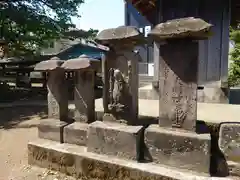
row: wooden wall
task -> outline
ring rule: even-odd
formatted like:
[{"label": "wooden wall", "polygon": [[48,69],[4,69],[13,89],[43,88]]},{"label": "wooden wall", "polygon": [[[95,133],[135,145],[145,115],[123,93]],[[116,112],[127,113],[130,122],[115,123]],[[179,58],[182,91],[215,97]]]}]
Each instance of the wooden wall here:
[{"label": "wooden wall", "polygon": [[[221,80],[226,80],[228,72],[228,62],[229,40],[230,9],[230,0],[178,0],[159,0],[159,6],[158,15],[156,18],[159,22],[163,22],[167,20],[184,17],[199,17],[210,23],[214,25],[213,29],[214,35],[208,40],[200,41],[200,45],[199,52],[200,50],[199,63],[199,84],[203,84],[211,82],[215,82]],[[151,23],[150,22],[146,22],[139,20],[139,14],[134,14],[133,8],[127,7],[127,12],[130,18],[126,20],[126,24],[129,25],[138,26],[136,27],[145,26]],[[143,54],[150,54],[146,50],[141,52]],[[150,60],[146,60],[149,62]]]}]

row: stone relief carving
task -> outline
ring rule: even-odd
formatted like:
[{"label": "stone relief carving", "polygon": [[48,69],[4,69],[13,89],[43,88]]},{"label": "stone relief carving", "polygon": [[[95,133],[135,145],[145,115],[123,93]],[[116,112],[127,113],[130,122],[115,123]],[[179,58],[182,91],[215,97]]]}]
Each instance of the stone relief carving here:
[{"label": "stone relief carving", "polygon": [[115,69],[111,68],[109,72],[110,74],[110,97],[111,101],[109,105],[109,109],[117,112],[121,112],[123,111],[125,107],[124,98],[125,93],[126,83],[122,74],[120,70],[119,69]]},{"label": "stone relief carving", "polygon": [[129,90],[129,86],[131,79],[131,61],[127,61],[127,75],[123,75],[125,74],[121,72],[120,69],[114,68],[110,68],[109,73],[109,82],[110,86],[109,91],[110,98],[109,109],[111,111],[120,112],[124,112],[126,109],[128,105]]}]

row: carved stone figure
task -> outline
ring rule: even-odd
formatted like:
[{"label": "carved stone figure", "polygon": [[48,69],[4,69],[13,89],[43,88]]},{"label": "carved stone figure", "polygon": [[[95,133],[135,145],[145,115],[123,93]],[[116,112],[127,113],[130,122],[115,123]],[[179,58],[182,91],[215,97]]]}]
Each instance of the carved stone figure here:
[{"label": "carved stone figure", "polygon": [[109,47],[109,51],[104,55],[102,62],[104,87],[103,94],[103,98],[104,114],[103,121],[116,121],[126,123],[131,125],[136,124],[138,116],[138,65],[139,59],[134,51],[134,47],[141,44],[145,42],[143,36],[136,27],[124,26],[120,26],[122,27],[108,29],[101,31],[96,38],[96,41],[104,45]]},{"label": "carved stone figure", "polygon": [[125,106],[125,105],[124,101],[126,97],[125,96],[125,88],[126,84],[123,76],[120,70],[119,69],[115,69],[115,71],[112,67],[110,70],[110,85],[111,83],[110,90],[111,94],[110,95],[111,97],[109,98],[113,100],[112,101],[110,105],[109,103],[109,109],[117,112],[121,112],[124,110]]}]

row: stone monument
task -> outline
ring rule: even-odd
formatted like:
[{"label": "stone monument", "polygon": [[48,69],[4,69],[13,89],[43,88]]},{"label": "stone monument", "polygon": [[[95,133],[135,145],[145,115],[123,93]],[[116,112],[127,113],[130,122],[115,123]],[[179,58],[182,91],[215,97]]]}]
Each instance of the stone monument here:
[{"label": "stone monument", "polygon": [[132,126],[137,124],[138,114],[138,56],[134,51],[135,46],[143,42],[143,37],[136,27],[121,26],[121,27],[111,29],[107,29],[100,32],[96,38],[97,42],[101,44],[109,47],[109,51],[104,56],[102,60],[103,82],[104,86],[103,93],[103,103],[104,109],[103,122],[95,122],[90,125],[88,141],[87,147],[88,151],[110,155],[115,155],[130,159],[139,159],[139,152],[137,152],[137,146],[138,146],[140,137],[143,131],[143,126]]},{"label": "stone monument", "polygon": [[159,74],[160,72],[159,83],[159,126],[155,125],[152,125],[147,128],[145,132],[145,141],[154,162],[195,171],[209,173],[210,161],[210,143],[211,139],[210,134],[197,134],[195,131],[197,116],[197,94],[198,60],[198,40],[208,38],[210,31],[211,25],[200,19],[190,18],[183,18],[169,21],[158,25],[150,32],[149,36],[153,38],[160,48],[159,54],[160,58]]},{"label": "stone monument", "polygon": [[74,95],[75,113],[74,118],[75,122],[69,125],[64,128],[64,142],[72,144],[82,145],[86,145],[87,137],[88,124],[93,122],[96,120],[95,115],[95,94],[94,90],[95,78],[95,73],[101,65],[99,60],[91,58],[85,55],[81,55],[79,58],[67,60],[61,67],[66,71],[74,71],[75,75],[74,78],[75,80]]},{"label": "stone monument", "polygon": [[99,33],[96,39],[98,42],[109,47],[110,49],[105,55],[102,60],[102,66],[104,86],[103,98],[104,104],[104,115],[103,120],[110,121],[119,121],[131,125],[135,124],[138,117],[138,62],[139,58],[134,51],[134,47],[139,44],[143,43],[143,38],[141,33],[134,27],[121,26],[117,28],[103,30],[103,31]]},{"label": "stone monument", "polygon": [[35,71],[46,72],[48,73],[47,84],[48,93],[47,97],[48,103],[48,119],[44,120],[42,120],[38,128],[39,136],[41,138],[43,138],[58,141],[62,143],[63,143],[63,128],[70,122],[68,116],[68,97],[67,88],[64,69],[60,68],[64,61],[63,61],[56,57],[53,57],[52,59],[38,63],[35,67]]}]

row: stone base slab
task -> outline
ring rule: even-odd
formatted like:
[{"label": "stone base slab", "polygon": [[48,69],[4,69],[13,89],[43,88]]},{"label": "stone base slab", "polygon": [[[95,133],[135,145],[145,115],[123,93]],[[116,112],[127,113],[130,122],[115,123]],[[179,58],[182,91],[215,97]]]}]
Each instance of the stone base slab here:
[{"label": "stone base slab", "polygon": [[226,162],[228,163],[228,166],[230,175],[235,176],[239,176],[240,178],[240,163],[233,162],[231,161]]},{"label": "stone base slab", "polygon": [[232,161],[240,163],[240,123],[223,123],[225,124],[221,124],[220,128],[219,139],[219,146],[222,151],[223,152],[225,157],[228,161]]},{"label": "stone base slab", "polygon": [[38,126],[38,137],[44,139],[46,139],[59,142],[62,143],[64,142],[63,137],[63,131],[64,127],[68,125],[68,123],[61,121],[57,119],[43,119],[45,120],[41,120],[40,124]]},{"label": "stone base slab", "polygon": [[164,164],[166,165],[198,172],[203,172],[209,175],[210,163],[210,157],[211,139],[210,134],[204,134],[200,135],[193,132],[183,131],[177,129],[163,128],[156,125],[150,125],[145,131],[145,141],[150,158],[154,162],[158,164]]},{"label": "stone base slab", "polygon": [[75,122],[73,123],[68,125],[64,127],[64,143],[74,144],[82,146],[85,146],[87,142],[87,138],[88,124],[79,122]]},{"label": "stone base slab", "polygon": [[100,154],[110,155],[133,160],[139,160],[140,156],[140,140],[143,134],[143,127],[141,126],[132,126],[115,123],[97,121],[90,124],[88,134],[87,151],[92,152]]},{"label": "stone base slab", "polygon": [[[52,141],[41,139],[33,142],[28,143],[28,161],[30,165],[36,165],[41,167],[59,171],[66,174],[79,178],[85,179],[112,180],[158,180],[162,179],[175,180],[219,180],[219,178],[211,177],[207,177],[202,174],[194,173],[190,171],[185,171],[170,167],[164,166],[156,165],[152,163],[138,163],[134,161],[129,160],[125,160],[98,154],[86,152],[86,147],[68,144],[62,144]],[[225,178],[221,178],[221,180],[234,180],[230,176]]]}]

